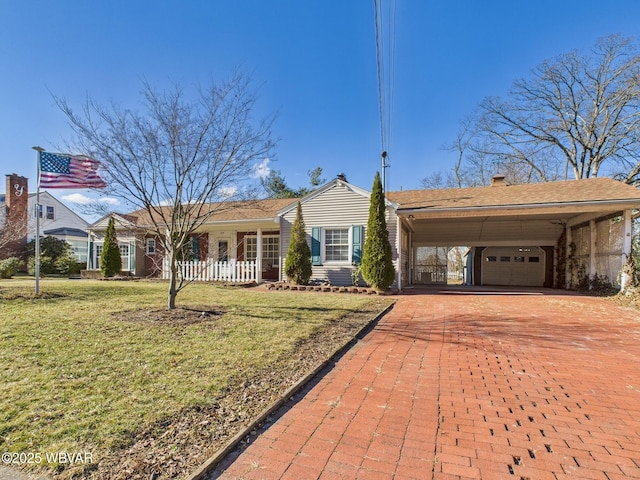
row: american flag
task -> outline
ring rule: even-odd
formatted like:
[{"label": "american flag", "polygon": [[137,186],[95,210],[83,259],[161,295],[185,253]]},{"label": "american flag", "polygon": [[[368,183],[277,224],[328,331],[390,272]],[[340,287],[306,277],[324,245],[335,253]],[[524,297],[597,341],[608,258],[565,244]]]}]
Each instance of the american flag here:
[{"label": "american flag", "polygon": [[97,160],[84,156],[73,156],[43,152],[40,155],[40,186],[43,188],[63,188],[67,189],[80,188],[102,188],[107,185],[102,178],[98,175],[97,171],[100,164]]}]

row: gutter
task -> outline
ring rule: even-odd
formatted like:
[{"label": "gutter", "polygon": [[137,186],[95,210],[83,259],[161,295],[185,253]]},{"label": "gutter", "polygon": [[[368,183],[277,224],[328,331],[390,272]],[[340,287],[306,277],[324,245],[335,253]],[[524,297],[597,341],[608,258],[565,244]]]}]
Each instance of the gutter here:
[{"label": "gutter", "polygon": [[[247,219],[235,220],[231,220],[209,221],[204,223],[200,226],[215,225],[238,224],[247,224],[264,222],[265,223],[272,223],[279,224],[279,217],[270,217],[268,218]],[[144,229],[154,228],[153,224],[148,225],[138,225],[139,228]],[[165,224],[158,224],[161,225],[167,225]]]},{"label": "gutter", "polygon": [[640,198],[636,199],[614,200],[607,200],[595,202],[583,202],[579,201],[569,202],[543,203],[539,203],[500,205],[462,207],[439,208],[435,207],[401,208],[396,209],[398,214],[432,213],[464,212],[468,211],[471,212],[497,210],[515,210],[528,209],[557,208],[599,206],[605,206],[609,205],[624,206],[628,205],[636,208],[640,208]]}]

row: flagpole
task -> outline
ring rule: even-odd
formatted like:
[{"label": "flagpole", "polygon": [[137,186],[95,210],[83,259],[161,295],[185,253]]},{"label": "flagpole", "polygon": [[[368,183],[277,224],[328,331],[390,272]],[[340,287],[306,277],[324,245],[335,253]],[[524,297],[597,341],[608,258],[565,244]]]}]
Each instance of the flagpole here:
[{"label": "flagpole", "polygon": [[31,147],[38,152],[37,157],[37,186],[35,210],[36,224],[35,247],[35,293],[39,294],[40,264],[40,189],[41,157],[41,153],[45,150],[41,147],[35,146]]}]

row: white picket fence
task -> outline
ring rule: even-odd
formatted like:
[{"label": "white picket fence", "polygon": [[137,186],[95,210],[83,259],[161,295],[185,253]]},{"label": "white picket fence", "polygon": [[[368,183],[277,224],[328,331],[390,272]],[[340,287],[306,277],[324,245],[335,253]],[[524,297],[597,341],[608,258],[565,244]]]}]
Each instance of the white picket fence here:
[{"label": "white picket fence", "polygon": [[[251,282],[257,280],[257,267],[255,261],[247,261],[217,262],[210,259],[205,261],[188,261],[178,262],[178,276],[184,280],[195,281],[214,281],[237,282]],[[163,279],[168,279],[170,271],[168,261],[163,261]]]}]

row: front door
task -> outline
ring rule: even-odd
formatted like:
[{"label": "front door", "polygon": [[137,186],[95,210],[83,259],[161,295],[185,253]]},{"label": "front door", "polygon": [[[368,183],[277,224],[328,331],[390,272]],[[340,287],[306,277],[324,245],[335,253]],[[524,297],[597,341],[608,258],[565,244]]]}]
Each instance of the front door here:
[{"label": "front door", "polygon": [[217,256],[216,260],[222,262],[228,262],[229,260],[228,254],[229,252],[229,241],[227,240],[218,240],[217,247]]}]

